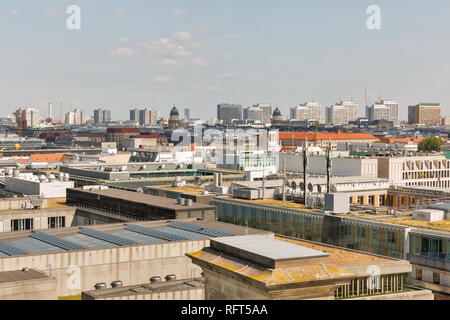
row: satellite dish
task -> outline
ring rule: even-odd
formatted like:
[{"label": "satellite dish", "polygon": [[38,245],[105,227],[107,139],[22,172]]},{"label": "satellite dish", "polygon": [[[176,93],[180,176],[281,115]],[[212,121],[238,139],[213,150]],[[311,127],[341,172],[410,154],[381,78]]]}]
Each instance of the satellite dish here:
[{"label": "satellite dish", "polygon": [[291,184],[291,187],[294,191],[297,187],[297,185],[295,181],[294,180]]},{"label": "satellite dish", "polygon": [[310,192],[313,192],[313,185],[310,183],[309,182],[308,189]]},{"label": "satellite dish", "polygon": [[285,186],[289,188],[291,187],[291,186],[288,180],[285,180]]},{"label": "satellite dish", "polygon": [[318,193],[322,193],[322,188],[320,184],[317,184],[317,189]]}]

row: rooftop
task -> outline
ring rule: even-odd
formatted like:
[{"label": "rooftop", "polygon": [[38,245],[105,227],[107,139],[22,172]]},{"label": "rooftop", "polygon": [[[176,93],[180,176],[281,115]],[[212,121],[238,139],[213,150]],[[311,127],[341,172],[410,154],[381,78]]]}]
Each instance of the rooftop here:
[{"label": "rooftop", "polygon": [[165,209],[178,211],[209,209],[215,209],[215,207],[207,204],[203,204],[194,202],[191,207],[180,205],[178,204],[176,199],[169,198],[150,195],[136,192],[124,191],[116,189],[97,190],[93,189],[92,190],[74,189],[67,189],[70,190],[75,190],[81,192],[109,197],[121,200],[134,202]]},{"label": "rooftop", "polygon": [[325,141],[330,140],[378,140],[375,136],[367,133],[324,133],[302,132],[279,132],[279,139],[288,140],[286,139],[305,140],[306,138],[310,141],[316,141],[321,140]]},{"label": "rooftop", "polygon": [[0,272],[0,283],[16,282],[34,280],[46,279],[50,278],[49,276],[38,271],[31,269],[27,269],[29,270],[24,270],[8,271]]},{"label": "rooftop", "polygon": [[198,278],[196,279],[174,280],[169,282],[151,283],[124,287],[110,288],[105,289],[88,291],[83,293],[83,300],[92,299],[106,299],[122,297],[133,296],[156,293],[166,292],[183,291],[195,289],[203,289],[204,287],[203,278]]},{"label": "rooftop", "polygon": [[0,237],[0,260],[23,255],[34,255],[52,253],[60,253],[70,251],[90,250],[141,245],[160,244],[177,241],[183,241],[204,240],[221,237],[261,234],[273,234],[268,232],[215,221],[208,221],[192,219],[184,220],[169,220],[114,224],[46,230],[39,232],[31,232],[27,231],[2,233]]}]

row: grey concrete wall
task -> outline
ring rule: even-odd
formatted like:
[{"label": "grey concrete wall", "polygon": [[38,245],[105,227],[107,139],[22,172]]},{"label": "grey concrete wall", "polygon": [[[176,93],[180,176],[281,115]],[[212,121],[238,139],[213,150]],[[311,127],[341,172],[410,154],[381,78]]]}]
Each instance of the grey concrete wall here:
[{"label": "grey concrete wall", "polygon": [[5,232],[11,232],[11,220],[20,219],[34,219],[34,230],[48,229],[48,217],[60,217],[64,216],[66,221],[66,226],[71,226],[75,213],[76,209],[74,208],[68,207],[66,208],[41,209],[35,210],[24,210],[6,211],[0,213],[0,233]]},{"label": "grey concrete wall", "polygon": [[[160,292],[144,294],[128,295],[109,298],[105,298],[97,299],[95,300],[184,300],[188,301],[197,300],[204,300],[204,295],[205,291],[204,288],[192,288],[194,289],[177,291],[163,292],[165,291]],[[83,295],[81,300],[90,300],[88,297]]]},{"label": "grey concrete wall", "polygon": [[0,299],[3,300],[53,300],[57,299],[56,292],[56,278],[48,278],[46,279],[33,280],[21,281],[17,281],[4,283],[0,283]]}]

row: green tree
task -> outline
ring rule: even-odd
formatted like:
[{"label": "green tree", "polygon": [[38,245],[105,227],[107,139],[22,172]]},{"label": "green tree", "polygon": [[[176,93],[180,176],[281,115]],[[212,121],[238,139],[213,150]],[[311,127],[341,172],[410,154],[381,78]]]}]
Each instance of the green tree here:
[{"label": "green tree", "polygon": [[436,137],[428,137],[430,138],[426,138],[419,142],[418,147],[419,151],[440,151],[440,148],[444,143],[440,138]]}]

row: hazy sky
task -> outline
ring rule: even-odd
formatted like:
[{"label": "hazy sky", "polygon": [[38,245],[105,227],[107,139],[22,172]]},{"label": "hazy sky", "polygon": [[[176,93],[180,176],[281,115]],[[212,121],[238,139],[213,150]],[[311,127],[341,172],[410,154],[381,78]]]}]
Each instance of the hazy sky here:
[{"label": "hazy sky", "polygon": [[[46,115],[48,102],[52,102],[59,114],[59,103],[64,102],[64,113],[75,107],[108,107],[112,109],[114,119],[128,119],[130,107],[153,107],[166,117],[174,103],[181,109],[191,107],[191,117],[211,118],[216,116],[216,105],[222,102],[237,103],[246,106],[263,101],[279,106],[284,115],[288,115],[289,107],[312,100],[327,106],[338,100],[354,98],[360,105],[360,115],[364,115],[364,88],[373,102],[381,92],[382,98],[399,100],[400,104],[400,117],[406,119],[408,105],[424,102],[442,102],[444,115],[450,115],[450,1],[380,0],[318,0],[314,1],[286,0],[277,1],[261,0],[187,0],[183,1],[115,0],[1,0],[0,5],[0,89],[1,115],[5,116],[20,106],[36,106]],[[81,8],[81,30],[69,31],[66,26],[66,8],[73,3]],[[369,30],[366,25],[368,6],[373,4],[381,7],[381,30]]]}]

